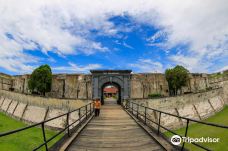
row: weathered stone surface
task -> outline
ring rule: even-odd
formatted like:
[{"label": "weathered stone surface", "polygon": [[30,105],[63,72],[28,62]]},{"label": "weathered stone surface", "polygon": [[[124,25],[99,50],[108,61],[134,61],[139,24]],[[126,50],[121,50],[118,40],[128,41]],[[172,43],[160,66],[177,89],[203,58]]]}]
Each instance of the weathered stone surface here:
[{"label": "weathered stone surface", "polygon": [[[52,120],[46,123],[45,125],[56,128],[64,128],[66,124],[66,116],[62,116],[62,117]],[[56,117],[63,114],[67,112],[68,111],[65,111],[57,109],[50,109],[48,112],[48,114],[46,120]]]},{"label": "weathered stone surface", "polygon": [[3,103],[4,99],[5,98],[1,96],[0,101],[0,108]]},{"label": "weathered stone surface", "polygon": [[213,110],[207,100],[203,101],[205,102],[200,102],[195,104],[197,110],[199,114],[202,119],[206,118],[213,114],[214,114]]},{"label": "weathered stone surface", "polygon": [[25,111],[23,118],[25,120],[30,122],[37,123],[43,121],[45,117],[46,111],[48,109],[44,108],[43,108],[35,106],[28,106]]},{"label": "weathered stone surface", "polygon": [[226,81],[224,81],[222,82],[223,92],[222,98],[224,102],[228,105],[228,91],[227,93],[228,89],[228,80]]},{"label": "weathered stone surface", "polygon": [[33,106],[38,106],[46,108],[48,107],[53,108],[66,110],[79,108],[80,107],[84,105],[84,104],[89,102],[92,100],[79,100],[81,99],[74,100],[53,98],[49,98],[36,96],[27,95],[13,92],[2,90],[0,90],[0,95],[13,100],[23,103]]},{"label": "weathered stone surface", "polygon": [[8,111],[6,111],[10,114],[13,114],[14,111],[18,103],[18,102],[13,100],[9,107]]},{"label": "weathered stone surface", "polygon": [[19,118],[22,118],[22,116],[26,107],[26,104],[22,103],[19,103],[16,109],[15,110],[13,115]]},{"label": "weathered stone surface", "polygon": [[8,99],[5,99],[1,107],[1,108],[3,111],[7,111],[8,108],[12,100]]},{"label": "weathered stone surface", "polygon": [[210,99],[211,104],[216,111],[220,111],[223,107],[224,105],[221,97],[219,96],[215,97],[214,97]]},{"label": "weathered stone surface", "polygon": [[193,105],[191,104],[187,104],[186,106],[179,108],[178,109],[179,114],[180,116],[194,119],[199,120],[199,118],[196,111],[195,110]]},{"label": "weathered stone surface", "polygon": [[[167,112],[172,113],[176,115],[178,114],[181,116],[198,120],[206,118],[214,114],[222,109],[224,105],[222,98],[223,94],[221,92],[224,90],[221,88],[219,89],[218,89],[201,93],[191,94],[184,95],[175,97],[171,97],[156,99],[132,99],[137,103],[139,103],[145,106],[146,106]],[[162,115],[162,124],[166,125],[168,127],[173,128],[177,128],[182,126],[186,124],[186,120],[181,120],[177,118],[167,115]],[[151,119],[156,121],[157,116],[158,117],[157,113],[151,112],[153,111],[148,111],[148,115]],[[151,123],[152,126],[157,127],[155,124]]]},{"label": "weathered stone surface", "polygon": [[[50,93],[47,93],[47,96],[58,98],[63,98],[86,99],[92,99],[92,74],[54,74],[52,81],[52,89]],[[140,73],[136,74],[131,74],[131,78],[129,79],[130,83],[130,98],[147,98],[149,94],[159,93],[165,96],[169,95],[168,85],[164,74],[158,73]],[[227,84],[228,76],[211,78],[208,74],[198,74],[192,73],[190,75],[190,79],[186,87],[182,87],[182,92],[200,92],[209,88],[215,88],[222,87]],[[7,90],[13,88],[15,92],[25,93],[29,93],[28,88],[28,83],[29,75],[11,76],[8,75],[3,77],[0,76],[0,89]],[[225,102],[227,102],[227,92],[225,92],[226,97]]]},{"label": "weathered stone surface", "polygon": [[[78,118],[79,120],[79,115],[78,111],[75,111],[71,113],[70,116],[69,120],[69,124],[71,124],[73,125],[69,128],[71,129],[79,123],[79,122]],[[71,123],[76,122],[74,124]],[[77,122],[74,121],[78,120]]]},{"label": "weathered stone surface", "polygon": [[[161,125],[163,125],[165,127],[172,129],[179,127],[180,127],[181,123],[180,124],[180,119],[176,117],[165,114],[161,114]],[[164,111],[166,112],[177,115],[177,113],[175,109],[168,109]]]},{"label": "weathered stone surface", "polygon": [[[45,120],[56,117],[63,114],[67,112],[67,110],[56,109],[52,108],[47,112],[47,108],[42,107],[34,106],[27,105],[23,103],[18,103],[17,101],[13,101],[8,105],[10,101],[9,99],[6,99],[6,103],[4,105],[4,111],[7,107],[8,109],[8,111],[7,112],[20,119],[30,122],[37,123],[43,121],[45,117],[46,111],[47,113],[46,118]],[[46,125],[51,127],[54,128],[64,128],[64,127],[66,123],[66,115],[64,116],[53,120],[46,123]],[[69,114],[69,124],[73,123],[75,121],[79,118],[78,111],[76,111],[74,112]],[[77,122],[73,124],[70,128],[72,128],[80,122],[78,120]],[[78,103],[77,107],[80,107],[85,104]],[[82,111],[81,114],[84,114],[85,111],[84,110],[80,110]],[[79,102],[77,101],[73,102],[75,103]],[[74,104],[75,106],[77,105],[75,104]]]}]

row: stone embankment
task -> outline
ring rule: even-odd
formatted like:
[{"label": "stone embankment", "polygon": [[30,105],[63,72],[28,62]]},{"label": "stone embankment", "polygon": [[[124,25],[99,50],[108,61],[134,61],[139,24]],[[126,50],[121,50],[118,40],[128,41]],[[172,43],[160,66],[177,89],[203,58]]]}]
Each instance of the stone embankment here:
[{"label": "stone embankment", "polygon": [[[194,119],[198,120],[202,120],[207,118],[213,115],[223,109],[223,107],[227,104],[227,100],[224,100],[228,98],[224,95],[224,91],[225,92],[223,88],[220,88],[201,93],[192,94],[188,94],[180,96],[175,97],[171,97],[156,99],[138,99],[132,100],[135,102],[151,108],[157,109],[166,112],[180,116]],[[169,115],[161,114],[161,123],[162,125],[171,129],[176,129],[185,126],[186,122],[186,120],[181,120],[180,118],[174,117]],[[158,118],[159,114],[155,111],[149,110],[147,113],[152,120],[158,122]],[[157,125],[151,123],[152,126],[156,127]],[[143,112],[143,110],[141,107],[141,112]]]},{"label": "stone embankment", "polygon": [[[69,110],[73,110],[78,108],[84,105],[89,102],[91,101],[89,100],[71,100],[61,99],[45,98],[26,95],[20,94],[2,90],[0,90],[0,111],[5,113],[13,117],[14,118],[24,121],[28,123],[37,123],[57,116],[65,113],[69,111]],[[46,125],[51,128],[59,129],[64,127],[66,123],[66,116],[47,122]],[[72,112],[69,117],[70,124],[77,119],[78,119],[78,112],[76,111],[77,112]]]}]

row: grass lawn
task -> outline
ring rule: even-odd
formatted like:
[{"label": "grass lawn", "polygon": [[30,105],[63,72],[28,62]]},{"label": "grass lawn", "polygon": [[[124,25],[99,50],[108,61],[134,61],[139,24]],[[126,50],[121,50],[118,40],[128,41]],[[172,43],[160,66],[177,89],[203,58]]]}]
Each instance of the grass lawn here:
[{"label": "grass lawn", "polygon": [[[36,127],[34,128],[28,129],[24,131],[6,136],[0,138],[0,150],[3,151],[30,151],[37,147],[41,144],[43,143],[43,139],[42,130],[41,128]],[[0,133],[6,132],[12,130],[13,130],[27,126],[25,123],[18,121],[2,113],[0,113]],[[56,131],[46,130],[45,129],[47,139],[56,134],[57,133]],[[60,137],[60,135],[55,138],[55,139],[48,143],[48,145],[49,147],[55,143],[62,135]],[[44,147],[41,149],[39,150],[44,150]]]},{"label": "grass lawn", "polygon": [[[220,128],[218,128],[210,126],[194,123],[189,126],[188,132],[188,136],[194,138],[208,137],[215,138],[220,138],[219,143],[198,143],[206,147],[211,149],[214,151],[228,151],[228,129]],[[208,122],[215,123],[223,125],[228,125],[228,107],[227,105],[224,109],[215,115],[203,121]],[[193,151],[200,151],[203,150],[199,148],[194,146],[194,145],[187,143],[185,143],[185,147],[190,150]],[[180,135],[184,136],[185,130],[185,128],[182,128],[175,131],[177,133]],[[164,134],[170,137],[172,134],[168,132],[167,132]]]}]

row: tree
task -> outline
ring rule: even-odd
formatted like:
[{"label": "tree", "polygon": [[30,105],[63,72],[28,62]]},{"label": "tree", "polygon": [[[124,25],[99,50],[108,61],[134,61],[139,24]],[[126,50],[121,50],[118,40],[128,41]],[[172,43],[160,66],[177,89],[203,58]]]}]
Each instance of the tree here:
[{"label": "tree", "polygon": [[30,78],[28,82],[28,86],[29,88],[32,92],[32,93],[36,92],[45,96],[46,91],[47,92],[49,92],[51,91],[52,77],[52,73],[51,69],[49,65],[43,65],[35,69],[32,73]]},{"label": "tree", "polygon": [[170,96],[171,95],[177,95],[178,90],[181,90],[182,86],[186,86],[189,79],[189,71],[182,66],[178,65],[172,69],[167,69],[165,72],[165,76],[168,83],[169,89]]}]

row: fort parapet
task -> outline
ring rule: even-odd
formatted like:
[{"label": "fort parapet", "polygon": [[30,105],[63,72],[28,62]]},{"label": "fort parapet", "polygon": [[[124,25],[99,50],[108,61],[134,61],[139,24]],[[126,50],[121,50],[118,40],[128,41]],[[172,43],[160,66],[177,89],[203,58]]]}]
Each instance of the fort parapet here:
[{"label": "fort parapet", "polygon": [[[50,97],[58,98],[81,99],[92,99],[93,95],[92,90],[92,84],[93,77],[92,79],[92,74],[54,74],[52,81],[52,87],[51,92],[45,94]],[[165,78],[165,75],[160,73],[142,73],[134,74],[130,73],[129,83],[130,91],[129,98],[148,98],[148,94],[160,94],[164,96],[169,96],[168,84]],[[200,92],[211,89],[217,88],[222,86],[224,81],[228,81],[228,75],[217,77],[212,77],[208,74],[200,74],[192,73],[188,82],[187,86],[182,88],[182,93],[195,93]],[[30,75],[23,75],[11,76],[6,74],[0,73],[0,89],[13,91],[26,94],[30,94],[28,87],[28,80]]]}]

